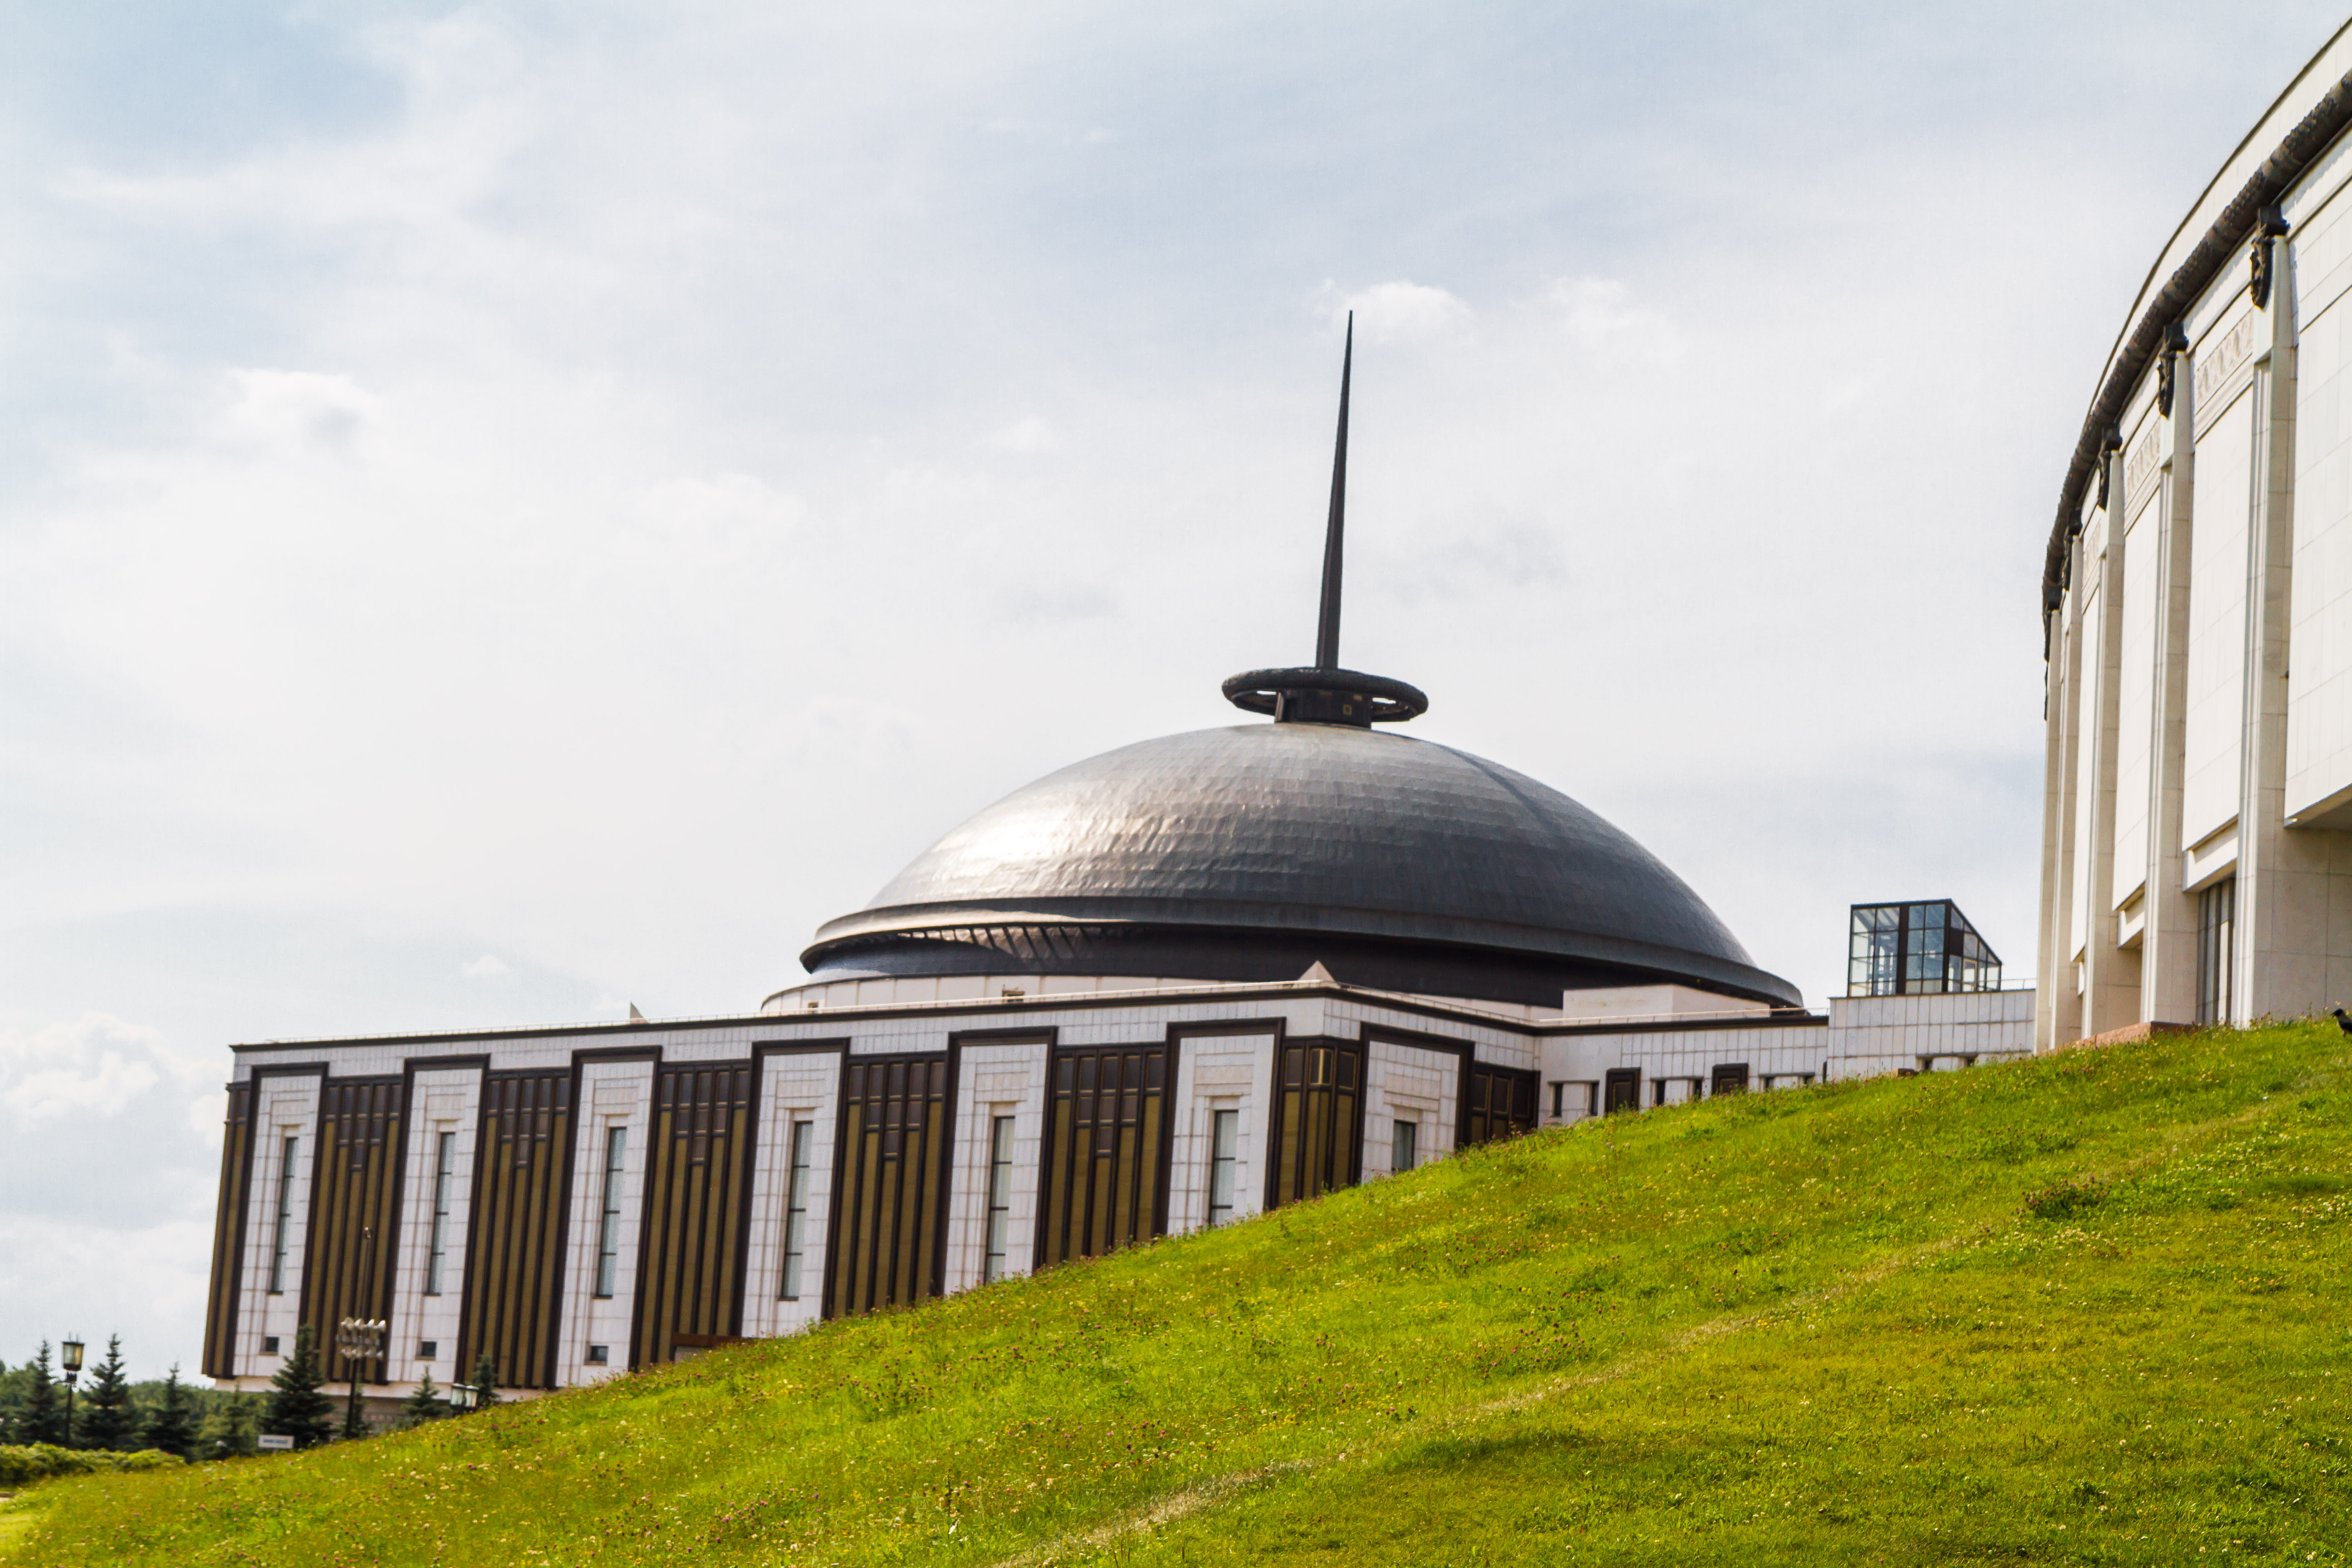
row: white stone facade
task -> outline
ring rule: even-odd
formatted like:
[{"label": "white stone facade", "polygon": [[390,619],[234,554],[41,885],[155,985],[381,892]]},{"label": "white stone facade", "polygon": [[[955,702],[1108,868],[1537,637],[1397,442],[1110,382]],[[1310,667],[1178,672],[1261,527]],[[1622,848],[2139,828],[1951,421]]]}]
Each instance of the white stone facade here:
[{"label": "white stone facade", "polygon": [[2105,368],[2090,430],[2098,457],[2070,483],[2046,584],[2047,745],[2036,1042],[2043,1048],[2139,1026],[2316,1015],[2352,999],[2352,402],[2345,396],[2352,357],[2352,159],[2331,93],[2352,71],[2352,34],[2339,34],[2305,70],[2216,176],[2155,265]]}]

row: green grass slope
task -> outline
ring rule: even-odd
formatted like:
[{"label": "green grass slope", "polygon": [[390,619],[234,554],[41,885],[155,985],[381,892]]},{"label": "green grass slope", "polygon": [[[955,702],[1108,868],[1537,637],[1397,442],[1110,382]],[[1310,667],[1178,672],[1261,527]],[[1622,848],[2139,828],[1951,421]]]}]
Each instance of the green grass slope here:
[{"label": "green grass slope", "polygon": [[293,1457],[43,1485],[0,1512],[0,1562],[37,1564],[1321,1563],[1340,1563],[2343,1561],[2352,1543],[2352,1051],[2333,1025],[2209,1034],[1957,1074],[1748,1096],[1542,1134],[1207,1235],[401,1436]]}]

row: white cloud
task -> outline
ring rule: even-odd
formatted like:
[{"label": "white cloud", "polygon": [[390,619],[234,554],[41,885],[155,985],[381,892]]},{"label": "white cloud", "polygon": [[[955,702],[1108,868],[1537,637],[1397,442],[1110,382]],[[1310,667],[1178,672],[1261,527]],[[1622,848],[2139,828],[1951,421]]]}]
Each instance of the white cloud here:
[{"label": "white cloud", "polygon": [[1620,339],[1639,334],[1655,334],[1666,324],[1659,312],[1636,302],[1632,288],[1621,280],[1592,276],[1559,279],[1546,298],[1572,338],[1590,350]]},{"label": "white cloud", "polygon": [[229,371],[230,399],[220,421],[220,434],[228,443],[256,447],[267,457],[317,452],[349,454],[356,447],[381,410],[381,402],[346,375],[260,368]]},{"label": "white cloud", "polygon": [[495,955],[485,954],[461,966],[461,973],[469,978],[490,979],[507,976],[511,973],[509,967]]},{"label": "white cloud", "polygon": [[[1334,325],[1343,323],[1350,310],[1356,315],[1359,336],[1369,344],[1378,345],[1416,342],[1444,337],[1468,326],[1474,314],[1467,303],[1444,289],[1398,279],[1377,284],[1342,297],[1330,309]],[[1327,294],[1336,290],[1328,281],[1324,285]]]},{"label": "white cloud", "polygon": [[1039,416],[1030,415],[992,433],[986,439],[985,445],[998,450],[1026,455],[1043,454],[1059,450],[1063,442],[1048,422]]},{"label": "white cloud", "polygon": [[112,1118],[168,1079],[177,1085],[192,1078],[195,1068],[169,1049],[161,1031],[92,1012],[70,1023],[58,1023],[27,1032],[0,1031],[0,1106],[12,1112],[19,1128],[76,1117]]}]

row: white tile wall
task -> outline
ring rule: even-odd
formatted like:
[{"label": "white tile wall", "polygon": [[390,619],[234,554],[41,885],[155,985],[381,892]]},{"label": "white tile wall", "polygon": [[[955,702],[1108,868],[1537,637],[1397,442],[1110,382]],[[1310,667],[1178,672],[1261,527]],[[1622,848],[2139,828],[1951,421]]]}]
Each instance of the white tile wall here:
[{"label": "white tile wall", "polygon": [[[841,1055],[826,1052],[772,1053],[763,1057],[759,1126],[746,1262],[743,1333],[751,1337],[772,1337],[802,1329],[819,1319],[828,1254],[831,1194],[841,1072]],[[793,1123],[811,1123],[810,1168],[803,1239],[801,1287],[796,1300],[782,1299]]]},{"label": "white tile wall", "polygon": [[2244,704],[2248,528],[2252,500],[2253,397],[2246,392],[2216,419],[2196,444],[2196,505],[2191,533],[2186,726],[2183,763],[2182,848],[2200,843],[2234,820],[2239,811]]},{"label": "white tile wall", "polygon": [[[2292,817],[2352,791],[2352,398],[2346,395],[2352,360],[2352,305],[2337,300],[2301,325],[2297,355],[2298,386],[2295,435],[2294,553],[2290,592],[2291,616],[2285,813]],[[2340,216],[2335,232],[2340,240],[2348,231]]]},{"label": "white tile wall", "polygon": [[2153,489],[2150,502],[2143,504],[2126,526],[2123,541],[2121,661],[2117,675],[2118,713],[2112,907],[2119,909],[2144,889],[2148,860],[2147,814],[2149,799],[2158,529]]},{"label": "white tile wall", "polygon": [[1171,1234],[1186,1234],[1206,1224],[1213,1111],[1225,1108],[1239,1111],[1234,1219],[1248,1217],[1261,1208],[1265,1175],[1263,1157],[1268,1112],[1267,1097],[1274,1064],[1275,1036],[1268,1034],[1187,1035],[1179,1047],[1173,1110],[1168,1228]]},{"label": "white tile wall", "polygon": [[[418,1070],[414,1079],[402,1191],[401,1223],[395,1259],[386,1373],[394,1384],[413,1384],[427,1370],[441,1387],[467,1376],[472,1369],[457,1366],[470,1192],[478,1121],[481,1070],[470,1068]],[[454,1133],[450,1217],[445,1239],[441,1293],[425,1295],[432,1238],[435,1183],[439,1134]],[[427,1364],[415,1354],[423,1341],[436,1342],[436,1358]]]},{"label": "white tile wall", "polygon": [[[256,1143],[246,1234],[247,1238],[235,1354],[237,1372],[247,1377],[273,1375],[291,1350],[298,1324],[320,1110],[320,1079],[271,1076],[262,1080],[257,1092],[253,1128]],[[283,1292],[269,1292],[282,1181],[290,1181]],[[291,1135],[299,1141],[290,1173],[283,1163],[284,1140]],[[263,1356],[260,1345],[267,1335],[279,1338],[280,1356]]]},{"label": "white tile wall", "polygon": [[[625,1371],[628,1363],[646,1177],[653,1134],[655,1063],[649,1060],[587,1062],[582,1068],[565,1256],[562,1310],[556,1350],[558,1384],[588,1383]],[[611,1298],[594,1296],[603,1233],[604,1191],[609,1133],[615,1126],[626,1131],[619,1180],[615,1283]],[[585,1359],[591,1343],[607,1346],[607,1364],[593,1365]]]},{"label": "white tile wall", "polygon": [[953,1292],[974,1287],[982,1281],[986,1256],[988,1194],[994,1117],[1013,1116],[1013,1163],[1007,1224],[1006,1278],[1026,1275],[1034,1266],[1043,1128],[1045,1106],[1049,1043],[1042,1038],[1032,1042],[966,1044],[960,1054],[945,1267],[947,1290]]},{"label": "white tile wall", "polygon": [[1367,1081],[1362,1171],[1367,1180],[1393,1173],[1394,1123],[1402,1120],[1416,1123],[1416,1164],[1425,1164],[1453,1153],[1459,1116],[1463,1060],[1457,1054],[1374,1037],[1367,1044]]}]

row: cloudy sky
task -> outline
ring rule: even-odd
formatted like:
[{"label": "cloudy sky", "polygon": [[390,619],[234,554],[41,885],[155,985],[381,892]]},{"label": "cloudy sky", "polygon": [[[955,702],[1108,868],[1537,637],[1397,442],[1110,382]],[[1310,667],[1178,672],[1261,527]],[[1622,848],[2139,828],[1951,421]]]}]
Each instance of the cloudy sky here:
[{"label": "cloudy sky", "polygon": [[120,1330],[142,1374],[196,1361],[226,1044],[264,1037],[744,1010],[799,975],[797,951],[943,829],[1029,777],[1133,739],[1232,721],[1216,683],[1240,668],[1308,659],[1340,318],[1360,315],[1346,661],[1423,685],[1433,709],[1413,730],[1551,781],[1649,843],[1816,1002],[1838,984],[1846,904],[1948,893],[2028,976],[2039,816],[2040,547],[2095,370],[2145,268],[2214,167],[2341,17],[2319,4],[1645,5],[51,5],[0,3],[0,1356]]}]

